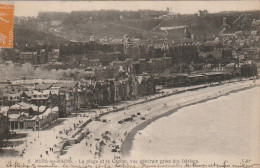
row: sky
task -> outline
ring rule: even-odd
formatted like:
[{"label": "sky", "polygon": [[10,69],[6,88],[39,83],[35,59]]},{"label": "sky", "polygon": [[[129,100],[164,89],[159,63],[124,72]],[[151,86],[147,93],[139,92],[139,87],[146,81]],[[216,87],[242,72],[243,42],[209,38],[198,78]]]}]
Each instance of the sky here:
[{"label": "sky", "polygon": [[36,17],[40,11],[51,11],[66,12],[88,10],[88,11],[95,10],[100,10],[102,9],[107,10],[111,9],[116,10],[131,10],[133,11],[142,9],[159,10],[166,10],[167,7],[171,8],[174,13],[186,14],[190,14],[195,13],[199,10],[207,10],[211,13],[214,13],[222,11],[235,11],[256,10],[260,10],[260,1],[134,1],[110,1],[106,2],[102,1],[68,1],[15,1],[15,16],[32,16]]}]

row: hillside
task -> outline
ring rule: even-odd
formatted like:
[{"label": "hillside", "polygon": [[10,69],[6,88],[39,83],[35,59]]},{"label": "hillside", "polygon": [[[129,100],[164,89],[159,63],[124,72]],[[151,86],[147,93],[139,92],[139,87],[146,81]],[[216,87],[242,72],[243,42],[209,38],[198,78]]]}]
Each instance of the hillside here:
[{"label": "hillside", "polygon": [[[61,35],[69,39],[80,40],[88,41],[90,36],[94,35],[98,38],[102,38],[106,36],[109,38],[122,38],[123,34],[128,34],[133,37],[142,38],[150,38],[154,36],[162,37],[165,32],[160,29],[160,27],[165,27],[184,26],[188,27],[192,34],[194,35],[195,39],[200,40],[204,38],[211,38],[219,34],[223,28],[223,18],[226,17],[228,22],[231,26],[233,30],[238,30],[237,26],[241,21],[243,17],[240,17],[241,15],[246,13],[250,15],[250,18],[258,18],[259,11],[252,11],[248,12],[232,12],[228,13],[226,12],[214,14],[210,14],[204,17],[199,17],[196,15],[179,15],[178,17],[159,19],[149,17],[136,19],[129,19],[115,20],[105,21],[107,20],[88,22],[84,22],[76,24],[67,24],[62,25],[63,29]],[[183,34],[184,28],[177,29],[168,31],[168,37],[172,40],[178,40],[182,38]]]},{"label": "hillside", "polygon": [[[240,16],[239,12],[237,15],[236,13],[232,15],[220,14],[210,14],[207,16],[203,17],[199,17],[196,15],[185,15],[165,20],[153,31],[158,32],[160,32],[160,27],[167,27],[184,26],[188,27],[188,28],[193,35],[194,35],[195,39],[200,40],[204,38],[211,38],[219,34],[223,28],[223,17],[227,17],[229,22],[231,23],[239,17]],[[183,35],[184,28],[181,28],[181,30],[174,30],[168,31],[169,35],[169,37],[173,39],[177,39],[182,38],[182,33]]]},{"label": "hillside", "polygon": [[66,41],[66,40],[60,37],[54,36],[53,34],[39,31],[32,29],[19,25],[14,25],[14,45],[19,46],[25,46],[26,44],[30,46],[30,45],[32,46],[36,44],[45,44],[43,43],[52,44],[61,43]]},{"label": "hillside", "polygon": [[[122,38],[124,34],[127,34],[134,38],[153,39],[160,39],[165,36],[165,31],[161,30],[161,27],[175,27],[171,30],[167,31],[169,40],[177,41],[183,39],[184,28],[187,27],[194,36],[195,41],[214,38],[217,35],[222,32],[226,33],[231,32],[238,31],[242,29],[251,31],[251,27],[245,27],[245,23],[250,26],[252,19],[259,19],[260,11],[236,12],[225,12],[213,14],[209,14],[206,16],[200,17],[194,14],[190,15],[177,15],[174,17],[159,17],[162,16],[167,16],[162,13],[158,13],[153,11],[126,12],[110,11],[81,11],[83,12],[61,13],[58,14],[54,13],[43,13],[37,18],[37,22],[48,22],[51,29],[46,29],[46,31],[51,30],[55,36],[34,30],[15,25],[15,31],[14,33],[15,41],[22,44],[27,43],[43,42],[50,43],[62,42],[64,39],[80,41],[89,41],[90,37],[93,35],[98,38],[114,38],[112,39]],[[51,21],[61,20],[62,24],[57,26],[51,26]],[[227,22],[230,27],[224,30],[223,22],[223,18],[226,18]],[[244,16],[248,18],[246,20]]]},{"label": "hillside", "polygon": [[83,23],[72,25],[63,25],[63,30],[59,33],[53,32],[58,35],[67,38],[65,39],[79,40],[88,41],[90,37],[90,36],[94,35],[98,38],[103,38],[107,36],[109,38],[122,38],[124,34],[128,34],[133,37],[142,38],[148,38],[155,35],[162,34],[162,32],[151,32],[150,30],[155,26],[161,22],[160,20],[156,20],[150,19],[152,20],[137,20],[117,21],[113,21],[115,22],[109,21],[99,22],[87,23]]}]

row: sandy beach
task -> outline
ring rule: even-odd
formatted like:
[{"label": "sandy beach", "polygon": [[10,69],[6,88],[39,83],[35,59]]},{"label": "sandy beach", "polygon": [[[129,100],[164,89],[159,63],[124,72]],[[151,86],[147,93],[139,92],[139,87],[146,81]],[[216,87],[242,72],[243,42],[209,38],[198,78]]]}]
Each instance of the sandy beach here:
[{"label": "sandy beach", "polygon": [[221,94],[211,97],[208,99],[204,99],[194,102],[177,107],[167,112],[154,117],[144,122],[137,126],[128,133],[126,137],[124,142],[122,144],[122,155],[126,157],[130,155],[130,152],[132,148],[133,144],[133,142],[135,139],[136,134],[140,131],[144,129],[152,123],[161,118],[164,117],[168,116],[174,113],[183,108],[201,103],[202,103],[219,98],[221,96],[227,96],[230,94],[235,93],[251,88],[251,86],[236,90],[234,90]]},{"label": "sandy beach", "polygon": [[[238,82],[234,81],[230,83],[227,82],[220,85],[210,86],[204,86],[206,85],[169,89],[165,89],[163,93],[124,102],[115,105],[116,111],[113,106],[102,109],[96,109],[96,112],[88,113],[83,113],[76,117],[64,119],[54,127],[44,130],[38,131],[22,131],[28,135],[20,139],[25,142],[19,146],[9,147],[8,150],[13,150],[17,153],[16,157],[21,157],[21,153],[23,159],[41,159],[56,158],[73,160],[74,159],[87,158],[91,159],[110,158],[128,158],[133,148],[133,142],[137,136],[142,135],[144,129],[159,119],[168,116],[183,108],[208,101],[220,97],[226,97],[230,94],[255,87],[252,80],[246,80]],[[78,143],[66,146],[61,155],[58,154],[53,151],[59,143],[68,139],[81,128],[89,130],[89,134]],[[100,115],[99,120],[92,120],[89,122],[90,119],[97,114]],[[256,87],[260,85],[258,79]],[[77,127],[73,128],[75,124]]]},{"label": "sandy beach", "polygon": [[[260,86],[236,92],[201,103],[184,107],[166,117],[163,117],[154,122],[153,122],[143,129],[138,131],[142,133],[134,135],[133,145],[129,153],[129,158],[157,159],[174,158],[180,160],[184,158],[189,159],[198,160],[202,162],[222,162],[225,160],[232,161],[236,163],[240,162],[244,158],[248,158],[254,163],[259,163],[259,150],[260,144],[259,123],[260,119],[259,108],[259,94]],[[158,152],[151,152],[155,150]]]},{"label": "sandy beach", "polygon": [[[179,94],[168,96],[154,100],[135,105],[123,110],[118,111],[115,113],[110,113],[101,117],[101,121],[94,121],[87,125],[91,133],[87,139],[83,139],[79,144],[76,144],[68,148],[67,153],[60,157],[67,158],[68,156],[72,156],[76,158],[86,157],[95,158],[124,157],[128,157],[129,153],[132,148],[134,138],[137,133],[142,134],[142,130],[150,124],[158,119],[171,114],[177,111],[181,108],[189,106],[211,100],[223,96],[233,93],[248,89],[253,87],[253,81],[242,81],[244,82],[231,83],[227,83],[219,86],[209,87],[193,91],[189,91]],[[126,121],[119,123],[125,119],[130,117],[134,116],[132,121]],[[107,122],[102,122],[104,120]]]}]

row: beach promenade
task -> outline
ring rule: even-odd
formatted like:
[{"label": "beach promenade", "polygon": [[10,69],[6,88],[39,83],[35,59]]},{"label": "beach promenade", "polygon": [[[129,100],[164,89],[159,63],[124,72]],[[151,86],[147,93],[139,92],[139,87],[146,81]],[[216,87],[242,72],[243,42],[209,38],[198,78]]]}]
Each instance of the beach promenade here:
[{"label": "beach promenade", "polygon": [[[165,89],[162,93],[120,103],[120,104],[94,110],[90,113],[82,113],[72,118],[60,119],[60,123],[54,127],[37,132],[25,131],[28,135],[22,139],[26,142],[11,149],[17,151],[17,157],[22,156],[19,154],[23,153],[22,157],[26,159],[41,158],[41,159],[56,158],[66,159],[85,158],[95,159],[102,158],[118,158],[127,157],[131,149],[134,138],[137,133],[142,134],[141,130],[154,121],[160,118],[171,114],[183,107],[209,100],[225,95],[232,92],[236,92],[247,88],[254,87],[253,80],[243,79],[245,80],[237,82],[234,80],[230,83],[226,82],[219,85],[217,84],[210,86],[203,85],[197,86],[169,89]],[[88,130],[89,133],[83,140],[76,144],[69,144],[64,147],[62,154],[55,152],[59,145],[68,141],[71,137],[79,132],[80,129]],[[100,116],[98,120],[93,119],[94,116]],[[256,84],[259,85],[259,79]]]},{"label": "beach promenade", "polygon": [[[141,130],[143,129],[152,122],[160,118],[171,114],[184,107],[216,98],[234,92],[236,92],[253,87],[253,81],[246,81],[230,83],[226,83],[218,86],[201,88],[201,89],[191,91],[187,91],[179,94],[169,94],[169,96],[165,96],[151,101],[144,101],[143,103],[134,105],[116,112],[104,115],[99,119],[102,121],[94,121],[87,125],[90,132],[89,136],[78,144],[73,145],[68,149],[66,154],[60,157],[65,158],[72,156],[78,158],[84,157],[95,158],[105,157],[106,158],[113,157],[118,158],[127,157],[132,147],[132,143],[136,134],[142,134]],[[127,120],[132,117],[133,117],[133,120]]]}]

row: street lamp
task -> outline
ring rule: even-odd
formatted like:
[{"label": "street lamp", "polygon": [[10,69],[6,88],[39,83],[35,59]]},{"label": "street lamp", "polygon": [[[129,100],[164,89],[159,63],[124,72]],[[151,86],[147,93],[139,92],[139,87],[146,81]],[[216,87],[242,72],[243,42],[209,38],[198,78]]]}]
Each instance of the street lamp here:
[{"label": "street lamp", "polygon": [[39,123],[40,119],[38,115],[36,118],[36,125],[38,125],[38,139],[39,137],[39,133],[40,125],[40,121]]}]

